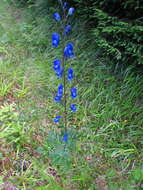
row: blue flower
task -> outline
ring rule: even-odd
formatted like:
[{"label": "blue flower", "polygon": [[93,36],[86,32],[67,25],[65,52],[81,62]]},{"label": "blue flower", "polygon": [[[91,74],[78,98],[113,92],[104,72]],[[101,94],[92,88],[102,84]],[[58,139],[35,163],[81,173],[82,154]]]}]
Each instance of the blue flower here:
[{"label": "blue flower", "polygon": [[77,109],[75,104],[71,104],[70,107],[73,112],[76,112]]},{"label": "blue flower", "polygon": [[53,33],[52,36],[52,46],[55,48],[57,48],[59,44],[60,39],[60,35],[57,33]]},{"label": "blue flower", "polygon": [[62,97],[57,95],[54,97],[55,102],[59,103],[60,102]]},{"label": "blue flower", "polygon": [[74,69],[70,68],[68,70],[68,80],[72,80],[74,77],[73,70]]},{"label": "blue flower", "polygon": [[58,87],[58,90],[57,95],[62,97],[63,93],[63,85],[61,83]]},{"label": "blue flower", "polygon": [[56,13],[53,14],[53,18],[57,21],[60,21],[61,19],[61,18],[60,14],[56,12]]},{"label": "blue flower", "polygon": [[74,57],[74,53],[73,44],[72,43],[68,43],[64,49],[64,57],[67,58],[73,58]]},{"label": "blue flower", "polygon": [[55,59],[53,62],[53,68],[55,72],[56,72],[60,71],[61,65],[61,61],[59,59]]},{"label": "blue flower", "polygon": [[58,123],[61,118],[60,114],[59,116],[56,116],[53,120],[54,123]]},{"label": "blue flower", "polygon": [[56,73],[56,74],[60,79],[62,77],[63,71],[62,67],[61,66],[61,61],[59,59],[55,59],[53,62],[53,68]]},{"label": "blue flower", "polygon": [[76,11],[75,10],[72,6],[68,11],[68,15],[74,15],[72,14]]},{"label": "blue flower", "polygon": [[62,78],[63,73],[63,69],[61,67],[60,69],[57,73],[56,71],[56,74],[58,78]]},{"label": "blue flower", "polygon": [[65,10],[68,6],[68,3],[66,2],[63,3],[63,7]]},{"label": "blue flower", "polygon": [[73,99],[77,97],[77,89],[75,88],[71,88],[71,96]]},{"label": "blue flower", "polygon": [[65,131],[62,141],[64,142],[68,142],[68,138],[69,134],[66,132]]},{"label": "blue flower", "polygon": [[69,24],[65,27],[64,32],[64,34],[67,35],[71,32],[71,28],[72,29],[70,24]]},{"label": "blue flower", "polygon": [[57,102],[60,102],[62,98],[63,94],[63,85],[61,83],[58,87],[57,94],[54,99],[56,103]]}]

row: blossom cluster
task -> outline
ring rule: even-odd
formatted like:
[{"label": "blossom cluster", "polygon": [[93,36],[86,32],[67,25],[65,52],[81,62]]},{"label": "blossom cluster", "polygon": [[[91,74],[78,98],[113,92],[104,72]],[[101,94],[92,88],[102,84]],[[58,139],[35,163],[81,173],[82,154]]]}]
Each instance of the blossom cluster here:
[{"label": "blossom cluster", "polygon": [[[74,48],[74,46],[72,42],[68,42],[63,49],[63,59],[62,61],[59,59],[55,59],[53,62],[53,69],[58,79],[62,79],[64,75],[65,77],[66,75],[66,82],[71,82],[74,78],[74,71],[72,67],[69,67],[66,71],[65,66],[64,62],[68,61],[67,60],[75,57]],[[58,103],[61,103],[62,99],[66,98],[64,92],[66,91],[65,86],[65,84],[59,84],[58,87],[57,92],[54,98],[54,101]],[[61,4],[64,11],[64,17],[63,19],[68,18],[68,16],[72,16],[74,14],[75,10],[73,7],[69,8],[68,9],[68,4],[69,3],[65,2]],[[59,33],[55,32],[52,35],[52,47],[54,48],[58,48],[60,44],[61,37]],[[67,36],[71,33],[72,29],[72,26],[69,24],[64,23],[65,25],[63,30],[62,35]],[[62,17],[58,12],[55,12],[53,15],[54,20],[57,22],[62,22]],[[77,96],[77,88],[72,88],[71,87],[70,92],[71,99],[75,99]],[[69,107],[72,112],[76,112],[77,110],[77,108],[75,104],[70,104],[70,107]],[[62,117],[61,115],[57,115],[53,120],[54,123],[58,123]],[[68,134],[66,131],[63,137],[63,142],[67,142],[68,140]]]}]

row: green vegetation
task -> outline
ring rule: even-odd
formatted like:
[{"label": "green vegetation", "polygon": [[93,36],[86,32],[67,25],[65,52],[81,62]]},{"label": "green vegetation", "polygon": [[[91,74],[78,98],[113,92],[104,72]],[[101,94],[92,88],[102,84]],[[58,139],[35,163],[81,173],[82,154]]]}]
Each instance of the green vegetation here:
[{"label": "green vegetation", "polygon": [[[69,1],[72,5],[76,7],[77,16],[83,19],[86,24],[86,28],[88,28],[88,34],[94,43],[93,49],[98,49],[98,57],[103,57],[115,64],[119,63],[120,67],[126,65],[130,65],[135,66],[140,68],[143,62],[143,58],[142,54],[143,50],[143,41],[142,37],[143,33],[143,19],[142,15],[143,9],[143,0],[128,0],[124,1],[120,0],[102,0],[104,1],[98,0],[75,0],[73,1]],[[17,5],[19,4],[23,5],[27,5],[33,8],[34,12],[39,15],[46,15],[48,10],[59,1],[49,0],[23,0],[19,1],[15,0],[8,0],[13,2]]]},{"label": "green vegetation", "polygon": [[[143,187],[143,173],[142,169],[143,159],[143,139],[142,141],[143,111],[143,76],[133,71],[134,67],[130,65],[122,70],[117,63],[113,68],[114,59],[108,59],[107,54],[113,53],[115,57],[120,56],[120,52],[116,48],[115,44],[111,37],[108,40],[109,44],[105,44],[105,41],[99,41],[99,28],[110,35],[117,32],[117,28],[121,24],[123,28],[122,32],[129,28],[125,25],[100,10],[100,6],[93,16],[100,15],[101,26],[98,25],[96,29],[91,29],[96,37],[94,42],[84,29],[84,27],[87,22],[77,18],[76,20],[71,38],[75,42],[76,58],[72,60],[76,74],[76,81],[79,91],[78,106],[78,111],[75,117],[70,116],[69,120],[70,132],[70,140],[67,146],[66,152],[60,140],[61,135],[60,128],[54,125],[52,120],[57,108],[53,100],[54,89],[57,84],[52,69],[52,61],[57,55],[61,56],[61,50],[57,49],[53,51],[51,47],[51,33],[59,29],[54,25],[51,14],[54,8],[49,7],[46,15],[46,6],[35,8],[30,2],[29,7],[21,7],[16,8],[4,1],[0,1],[0,111],[0,188],[27,190],[69,190],[73,189],[78,190],[130,190],[134,189],[139,190]],[[114,28],[116,31],[111,30],[110,26],[104,27],[103,22],[107,17],[113,21],[109,23],[119,24]],[[126,62],[129,55],[124,59],[117,59],[122,63]],[[36,17],[37,10],[45,10]],[[128,35],[132,35],[134,26],[132,26]],[[100,56],[102,47],[105,53]],[[136,36],[136,39],[142,40],[141,36]],[[130,39],[125,34],[124,39]],[[138,56],[134,60],[138,62]],[[136,50],[134,52],[140,56]],[[35,1],[41,2],[41,6],[43,1]]]},{"label": "green vegetation", "polygon": [[106,58],[110,60],[115,64],[125,65],[134,65],[139,66],[137,65],[143,64],[143,55],[142,57],[143,49],[143,37],[142,39],[143,31],[143,19],[142,15],[143,9],[143,0],[128,0],[124,1],[120,0],[95,0],[97,1],[91,0],[86,1],[84,0],[74,0],[77,4],[78,9],[78,13],[87,21],[87,26],[91,32],[91,34],[95,43],[94,47],[98,47],[99,51],[98,56]]}]

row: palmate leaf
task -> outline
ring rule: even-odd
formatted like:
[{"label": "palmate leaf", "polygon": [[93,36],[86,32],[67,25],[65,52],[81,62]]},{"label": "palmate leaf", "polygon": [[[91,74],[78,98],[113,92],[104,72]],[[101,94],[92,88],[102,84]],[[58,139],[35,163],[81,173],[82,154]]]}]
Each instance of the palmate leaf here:
[{"label": "palmate leaf", "polygon": [[59,166],[65,169],[70,169],[71,162],[71,158],[70,153],[68,150],[65,150],[64,145],[63,147],[59,147],[53,151],[51,152],[49,152],[49,157],[51,158],[53,166],[54,164],[54,166],[61,165]]},{"label": "palmate leaf", "polygon": [[54,166],[55,165],[59,165],[65,169],[70,169],[72,154],[75,150],[76,146],[76,142],[77,136],[76,137],[77,132],[72,130],[68,132],[69,135],[68,142],[64,143],[63,141],[62,143],[63,133],[62,131],[60,134],[58,134],[53,131],[50,132],[48,138],[48,146],[50,147],[49,152],[49,156]]}]

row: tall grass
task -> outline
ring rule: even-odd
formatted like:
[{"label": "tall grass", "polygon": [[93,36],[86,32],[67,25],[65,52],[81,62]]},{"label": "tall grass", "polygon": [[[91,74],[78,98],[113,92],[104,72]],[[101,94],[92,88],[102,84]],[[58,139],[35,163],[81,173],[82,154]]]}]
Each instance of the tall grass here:
[{"label": "tall grass", "polygon": [[84,23],[78,19],[75,23],[72,36],[72,41],[75,41],[76,54],[76,58],[72,60],[76,76],[79,92],[77,117],[73,119],[70,115],[69,122],[72,129],[70,132],[76,139],[71,138],[70,151],[60,157],[55,150],[57,146],[59,153],[61,148],[59,138],[55,138],[55,134],[60,133],[60,129],[56,130],[52,122],[52,118],[54,113],[57,108],[53,101],[53,97],[56,81],[52,71],[52,61],[58,54],[60,58],[61,53],[59,49],[53,51],[51,48],[51,34],[53,30],[57,31],[50,15],[33,18],[30,9],[23,8],[18,10],[1,1],[0,3],[1,11],[0,15],[3,31],[0,37],[1,44],[0,61],[0,136],[0,161],[1,183],[6,185],[6,181],[22,190],[29,189],[43,190],[52,189],[75,189],[79,190],[87,189],[89,190],[102,189],[116,190],[121,189],[140,189],[143,181],[142,164],[142,133],[143,119],[142,115],[143,109],[142,91],[143,80],[142,76],[133,72],[132,67],[128,67],[123,72],[114,67],[104,58],[98,58],[99,49],[93,49],[94,45],[84,30]]}]

